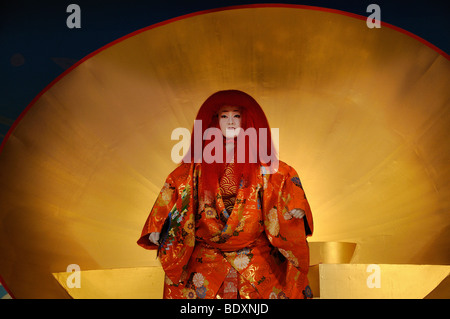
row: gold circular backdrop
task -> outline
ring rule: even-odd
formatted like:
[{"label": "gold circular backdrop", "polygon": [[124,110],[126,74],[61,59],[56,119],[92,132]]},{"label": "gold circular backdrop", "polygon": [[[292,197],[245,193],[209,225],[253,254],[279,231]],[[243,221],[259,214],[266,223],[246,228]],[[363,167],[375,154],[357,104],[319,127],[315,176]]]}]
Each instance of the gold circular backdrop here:
[{"label": "gold circular backdrop", "polygon": [[78,264],[82,270],[158,265],[154,254],[135,244],[146,218],[166,177],[177,165],[171,161],[171,149],[178,142],[170,140],[172,131],[179,127],[191,128],[198,108],[209,95],[218,90],[237,89],[248,92],[262,105],[272,128],[280,129],[279,148],[280,158],[298,170],[313,211],[315,232],[310,241],[344,241],[358,243],[352,263],[392,263],[449,264],[449,188],[450,61],[418,40],[384,25],[379,29],[368,29],[365,20],[333,12],[304,8],[267,6],[238,8],[193,15],[138,32],[100,51],[74,68],[40,96],[12,132],[0,156],[0,273],[16,298],[60,298],[68,296],[51,275],[55,272],[64,272],[69,264]]}]

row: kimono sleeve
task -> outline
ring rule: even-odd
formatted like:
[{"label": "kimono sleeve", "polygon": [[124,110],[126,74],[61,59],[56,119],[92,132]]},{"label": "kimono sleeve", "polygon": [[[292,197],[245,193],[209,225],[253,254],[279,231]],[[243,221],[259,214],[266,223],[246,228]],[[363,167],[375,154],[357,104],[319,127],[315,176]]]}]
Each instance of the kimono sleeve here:
[{"label": "kimono sleeve", "polygon": [[[271,244],[279,250],[293,266],[305,274],[307,273],[309,265],[309,249],[306,238],[312,234],[313,228],[311,211],[299,178],[295,170],[286,164],[281,164],[278,172],[270,176],[264,191],[264,202],[263,209],[266,234]],[[294,217],[289,213],[293,209],[302,209],[305,213],[305,217],[298,219]]]},{"label": "kimono sleeve", "polygon": [[303,218],[304,221],[305,233],[306,236],[311,236],[313,231],[313,221],[310,206],[307,199],[300,179],[296,171],[290,166],[286,177],[282,191],[281,197],[284,202],[287,212],[288,212],[294,209],[301,209],[305,214]]},{"label": "kimono sleeve", "polygon": [[150,233],[155,232],[161,232],[162,227],[171,210],[177,201],[177,191],[173,176],[169,175],[164,184],[145,223],[141,233],[141,235],[137,242],[137,244],[146,249],[156,249],[158,246],[150,242],[148,238]]}]

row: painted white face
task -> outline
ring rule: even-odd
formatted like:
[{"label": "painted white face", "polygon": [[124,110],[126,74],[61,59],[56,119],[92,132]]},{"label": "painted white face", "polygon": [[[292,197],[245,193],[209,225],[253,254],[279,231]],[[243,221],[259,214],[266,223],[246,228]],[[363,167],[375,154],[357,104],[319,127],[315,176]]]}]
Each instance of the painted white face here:
[{"label": "painted white face", "polygon": [[232,138],[236,137],[239,133],[241,126],[241,115],[239,107],[225,106],[220,108],[218,116],[219,116],[219,124],[222,134],[227,138]]}]

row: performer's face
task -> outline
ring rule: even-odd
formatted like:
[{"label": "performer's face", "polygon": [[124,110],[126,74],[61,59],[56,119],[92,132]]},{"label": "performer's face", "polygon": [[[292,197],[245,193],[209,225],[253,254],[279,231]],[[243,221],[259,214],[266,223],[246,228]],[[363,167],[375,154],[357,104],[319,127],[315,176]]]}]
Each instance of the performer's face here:
[{"label": "performer's face", "polygon": [[220,107],[219,114],[219,124],[223,135],[228,138],[232,138],[236,137],[239,133],[241,126],[241,115],[239,107],[228,106]]}]

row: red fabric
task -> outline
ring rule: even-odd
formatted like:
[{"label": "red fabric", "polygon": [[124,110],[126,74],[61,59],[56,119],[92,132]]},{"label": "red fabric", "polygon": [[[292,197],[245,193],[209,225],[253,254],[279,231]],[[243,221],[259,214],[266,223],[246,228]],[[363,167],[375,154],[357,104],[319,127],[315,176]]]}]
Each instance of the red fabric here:
[{"label": "red fabric", "polygon": [[[192,165],[183,164],[170,174],[145,224],[138,243],[145,248],[152,248],[148,240],[148,233],[159,230],[168,214],[172,210],[172,223],[168,238],[161,251],[160,257],[161,263],[166,273],[165,298],[215,298],[232,268],[254,289],[247,296],[266,298],[304,298],[303,292],[308,284],[307,275],[309,264],[309,251],[306,237],[313,232],[312,215],[297,174],[290,166],[280,161],[280,168],[276,174],[261,174],[259,169],[255,172],[257,183],[242,181],[238,190],[234,207],[228,218],[223,218],[224,206],[218,182],[214,193],[206,192],[202,193],[202,186],[197,184],[198,177],[201,172],[201,164]],[[293,219],[287,212],[294,208],[305,210],[305,219]],[[305,230],[305,221],[308,225],[308,234]]]}]

